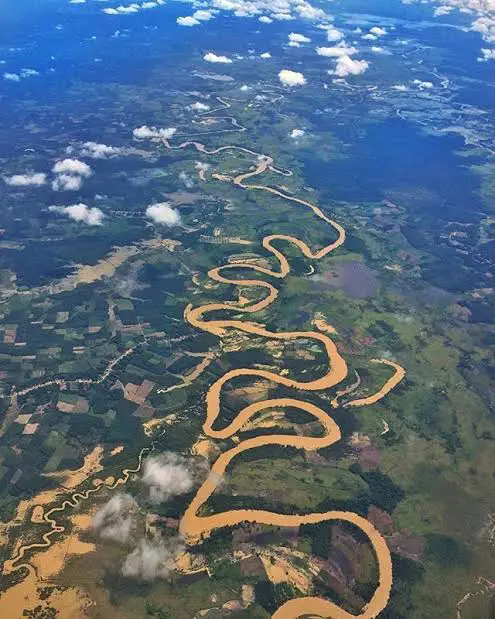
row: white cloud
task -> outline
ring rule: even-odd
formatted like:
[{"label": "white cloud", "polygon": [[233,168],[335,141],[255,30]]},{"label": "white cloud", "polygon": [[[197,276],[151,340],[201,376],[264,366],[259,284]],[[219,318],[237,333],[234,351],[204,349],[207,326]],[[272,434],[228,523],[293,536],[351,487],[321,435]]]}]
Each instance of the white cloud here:
[{"label": "white cloud", "polygon": [[265,52],[261,54],[260,53],[260,58],[264,59],[268,59],[271,58],[271,54],[269,52]]},{"label": "white cloud", "polygon": [[485,48],[481,48],[481,56],[477,58],[478,62],[485,62],[489,60],[495,60],[495,48],[489,49]]},{"label": "white cloud", "polygon": [[303,0],[304,1],[296,3],[294,8],[295,12],[299,14],[302,19],[306,19],[312,21],[328,18],[326,14],[322,9],[315,8],[307,2]]},{"label": "white cloud", "polygon": [[67,158],[59,161],[53,166],[52,171],[56,174],[72,174],[87,178],[92,175],[92,171],[89,165],[77,159]]},{"label": "white cloud", "polygon": [[96,530],[102,538],[124,543],[128,541],[130,537],[135,524],[135,517],[138,506],[131,494],[119,493],[115,495],[96,512],[92,519],[92,528]]},{"label": "white cloud", "polygon": [[194,182],[191,176],[186,173],[185,171],[181,171],[179,175],[179,179],[183,182],[186,187],[186,188],[190,189],[194,186]]},{"label": "white cloud", "polygon": [[367,40],[376,41],[378,37],[377,36],[370,33],[369,33],[360,38],[364,39],[362,40]]},{"label": "white cloud", "polygon": [[437,17],[448,14],[449,13],[453,10],[453,6],[449,6],[441,5],[442,6],[436,8],[433,13],[435,17]]},{"label": "white cloud", "polygon": [[122,149],[115,147],[110,146],[100,143],[90,141],[82,144],[80,152],[80,156],[88,157],[96,159],[101,159],[109,157],[120,154],[122,151]]},{"label": "white cloud", "polygon": [[170,227],[181,224],[181,218],[179,212],[171,207],[168,203],[156,203],[147,207],[145,215],[156,223],[165,225]]},{"label": "white cloud", "polygon": [[433,88],[433,83],[429,81],[423,81],[418,79],[414,79],[412,83],[417,86],[420,90],[431,89]]},{"label": "white cloud", "polygon": [[382,54],[387,53],[385,49],[382,47],[377,46],[373,46],[370,48],[372,53]]},{"label": "white cloud", "polygon": [[197,10],[193,15],[193,16],[196,20],[203,21],[207,21],[213,18],[214,16],[212,12],[208,10]]},{"label": "white cloud", "polygon": [[372,34],[378,37],[383,36],[387,34],[387,32],[384,28],[376,26],[374,26],[368,31]]},{"label": "white cloud", "polygon": [[18,82],[22,79],[20,77],[18,74],[14,73],[5,72],[3,75],[4,80]]},{"label": "white cloud", "polygon": [[327,40],[330,42],[335,42],[340,40],[344,37],[343,33],[339,30],[335,28],[331,28],[327,30]]},{"label": "white cloud", "polygon": [[310,38],[304,35],[297,33],[291,32],[288,36],[290,42],[303,43],[307,43],[312,42]]},{"label": "white cloud", "polygon": [[176,132],[176,128],[164,128],[158,129],[155,127],[149,127],[145,125],[134,129],[133,132],[133,137],[137,139],[151,139],[158,138],[168,140],[174,136]]},{"label": "white cloud", "polygon": [[259,17],[259,21],[262,23],[268,24],[273,23],[273,19],[272,19],[269,17],[264,15],[264,16]]},{"label": "white cloud", "polygon": [[195,481],[194,474],[190,462],[183,457],[171,452],[166,452],[160,455],[148,457],[144,462],[142,480],[144,484],[148,486],[151,502],[158,503],[168,500],[170,497],[187,493],[193,488]]},{"label": "white cloud", "polygon": [[281,83],[286,86],[301,86],[306,84],[306,80],[303,74],[299,72],[297,72],[290,70],[284,69],[279,72],[278,76]]},{"label": "white cloud", "polygon": [[213,4],[216,8],[225,10],[230,11],[235,11],[239,7],[239,3],[237,2],[233,2],[229,0],[213,0]]},{"label": "white cloud", "polygon": [[210,165],[208,163],[199,161],[196,161],[195,164],[195,169],[196,169],[201,172],[201,171],[206,172],[210,167]]},{"label": "white cloud", "polygon": [[349,55],[344,55],[337,58],[336,67],[334,72],[329,71],[330,75],[331,73],[340,77],[345,77],[349,75],[358,75],[364,73],[368,69],[369,65],[368,61],[362,60],[353,60]]},{"label": "white cloud", "polygon": [[26,78],[37,76],[40,74],[37,70],[29,68],[24,68],[18,73],[6,72],[3,74],[3,78],[8,81],[18,82]]},{"label": "white cloud", "polygon": [[301,46],[301,44],[299,42],[295,41],[289,41],[288,46],[291,47],[297,47],[297,48]]},{"label": "white cloud", "polygon": [[[211,5],[217,9],[231,12],[238,17],[254,17],[262,14],[260,20],[264,23],[270,23],[267,19],[274,20],[287,21],[296,19],[296,17],[307,20],[313,21],[330,19],[322,9],[313,7],[310,3],[305,0],[211,0]],[[270,17],[266,17],[266,13],[270,13]]]},{"label": "white cloud", "polygon": [[124,576],[141,580],[146,582],[150,582],[159,578],[166,578],[174,568],[176,556],[184,549],[184,543],[178,538],[164,540],[156,538],[150,541],[145,539],[140,540],[135,550],[127,556],[122,565],[121,571]]},{"label": "white cloud", "polygon": [[20,77],[23,78],[38,76],[39,72],[35,69],[25,68],[26,69],[22,69],[20,73]]},{"label": "white cloud", "polygon": [[485,15],[481,16],[472,23],[471,29],[476,32],[480,33],[483,39],[488,42],[491,43],[495,42],[495,17]]},{"label": "white cloud", "polygon": [[293,20],[296,18],[289,13],[283,12],[277,12],[271,14],[272,19],[279,21],[288,21]]},{"label": "white cloud", "polygon": [[218,63],[229,64],[233,62],[231,59],[226,56],[222,55],[217,55],[213,53],[209,52],[204,55],[204,60],[208,62],[214,63]]},{"label": "white cloud", "polygon": [[91,208],[81,202],[70,206],[50,206],[48,211],[56,212],[67,215],[70,218],[77,222],[81,222],[91,226],[100,226],[103,222],[104,214],[100,209],[95,207]]},{"label": "white cloud", "polygon": [[354,47],[348,47],[345,45],[339,44],[338,46],[328,47],[316,47],[316,53],[321,56],[326,57],[339,57],[345,55],[350,56],[356,54],[358,50]]},{"label": "white cloud", "polygon": [[402,92],[408,91],[409,89],[407,85],[403,84],[396,84],[398,85],[393,85],[391,88],[394,90]]},{"label": "white cloud", "polygon": [[127,5],[121,5],[114,8],[114,7],[103,8],[102,11],[109,15],[124,15],[133,14],[143,10],[151,9],[161,5],[165,4],[165,0],[148,0],[140,4],[138,3],[134,3]]},{"label": "white cloud", "polygon": [[82,187],[83,181],[82,177],[80,176],[68,174],[59,174],[52,182],[52,189],[55,191],[77,191]]},{"label": "white cloud", "polygon": [[210,106],[204,103],[200,102],[196,102],[188,106],[188,109],[195,111],[200,111],[198,112],[206,111],[210,110]]},{"label": "white cloud", "polygon": [[76,191],[81,188],[84,178],[88,178],[92,173],[90,166],[79,160],[71,158],[58,161],[53,167],[52,170],[55,175],[55,178],[52,182],[52,189],[56,191]]},{"label": "white cloud", "polygon": [[240,89],[242,92],[246,92],[252,89],[251,88],[251,87],[247,85],[246,86],[245,84],[241,86]]},{"label": "white cloud", "polygon": [[301,129],[293,129],[291,133],[290,132],[290,137],[293,139],[297,139],[302,137],[305,135],[305,131]]},{"label": "white cloud", "polygon": [[7,185],[14,186],[39,186],[43,185],[47,182],[46,173],[27,173],[25,174],[21,174],[15,175],[8,177],[4,177],[4,180]]},{"label": "white cloud", "polygon": [[176,21],[178,25],[189,27],[195,26],[200,24],[199,20],[191,16],[187,16],[185,17],[178,17]]}]

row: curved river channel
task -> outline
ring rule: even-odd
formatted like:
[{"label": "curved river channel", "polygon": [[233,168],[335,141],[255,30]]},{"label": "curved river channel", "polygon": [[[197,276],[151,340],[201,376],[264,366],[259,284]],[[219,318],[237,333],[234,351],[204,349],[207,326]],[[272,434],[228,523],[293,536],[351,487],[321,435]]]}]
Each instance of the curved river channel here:
[{"label": "curved river channel", "polygon": [[[272,619],[356,619],[373,619],[385,608],[389,599],[393,580],[391,554],[383,537],[369,521],[355,513],[344,511],[286,515],[263,510],[237,509],[211,515],[200,515],[202,508],[216,489],[233,459],[244,452],[268,445],[275,445],[313,451],[329,446],[341,439],[340,429],[328,412],[301,398],[285,398],[269,399],[246,406],[228,426],[222,429],[213,428],[221,412],[221,397],[223,386],[236,377],[250,377],[256,380],[263,379],[301,391],[320,391],[334,388],[347,378],[348,366],[328,334],[334,331],[328,324],[324,333],[310,331],[274,332],[253,321],[205,318],[212,313],[230,311],[253,314],[269,307],[278,297],[278,289],[266,279],[237,279],[228,277],[229,270],[248,270],[256,274],[281,280],[291,272],[286,255],[274,246],[273,242],[289,243],[297,247],[307,259],[318,261],[345,243],[345,230],[340,224],[327,217],[318,206],[274,188],[245,182],[268,171],[290,177],[292,172],[275,168],[273,158],[239,146],[225,146],[209,151],[201,142],[187,141],[175,146],[166,139],[161,139],[166,149],[182,149],[191,146],[203,154],[215,155],[225,151],[239,151],[252,156],[256,162],[255,169],[233,177],[212,173],[212,179],[231,183],[245,190],[267,192],[310,209],[336,235],[336,239],[317,251],[312,251],[305,242],[291,235],[272,234],[263,238],[263,247],[278,263],[278,270],[242,261],[213,268],[207,274],[215,282],[263,290],[262,300],[250,303],[243,297],[236,301],[206,304],[196,308],[188,305],[183,316],[194,327],[221,337],[234,330],[273,340],[312,340],[325,348],[328,359],[328,370],[325,375],[312,381],[303,382],[262,369],[244,368],[229,371],[211,385],[205,398],[206,418],[203,428],[205,434],[214,439],[227,439],[236,435],[255,416],[264,410],[294,408],[307,412],[323,426],[324,434],[320,438],[288,435],[265,435],[245,440],[220,455],[212,466],[210,475],[200,487],[181,520],[180,531],[190,544],[195,544],[215,529],[234,526],[246,522],[278,526],[294,526],[339,520],[353,524],[366,535],[375,553],[378,569],[378,585],[372,597],[358,615],[351,614],[330,601],[316,597],[302,597],[285,602],[273,615]],[[141,450],[136,469],[123,469],[123,477],[107,485],[102,479],[99,486],[82,493],[76,492],[67,500],[43,514],[43,522],[50,524],[50,530],[42,536],[42,541],[21,546],[14,557],[3,564],[6,573],[23,568],[33,571],[29,563],[20,563],[26,552],[50,547],[53,535],[65,530],[52,516],[75,506],[101,487],[112,489],[127,482],[131,474],[140,471],[143,455],[154,447]],[[394,361],[373,358],[372,362],[386,365],[394,370],[393,374],[375,394],[345,403],[344,407],[372,405],[384,397],[405,377],[405,370]],[[205,170],[201,169],[198,176],[205,181]],[[225,107],[231,107],[224,101],[220,100]]]},{"label": "curved river channel", "polygon": [[[273,242],[289,243],[297,247],[306,258],[319,261],[345,243],[345,230],[340,224],[327,217],[320,208],[304,200],[289,195],[278,189],[246,182],[268,170],[287,176],[292,173],[274,168],[272,158],[238,146],[225,146],[209,151],[200,142],[188,141],[174,147],[164,138],[163,145],[171,150],[192,146],[199,152],[212,155],[227,151],[238,150],[256,157],[257,164],[255,170],[232,177],[213,173],[211,178],[232,183],[245,190],[269,192],[281,198],[307,207],[336,234],[336,239],[321,249],[314,251],[303,241],[293,236],[276,234],[263,237],[262,246],[278,261],[278,269],[272,269],[242,261],[210,269],[208,276],[215,282],[262,290],[264,294],[261,300],[251,303],[245,300],[206,304],[196,308],[189,305],[185,311],[185,319],[194,327],[222,337],[231,329],[273,340],[293,340],[302,338],[315,341],[324,347],[328,358],[328,371],[323,377],[307,382],[303,382],[261,369],[241,368],[227,372],[212,384],[206,396],[206,418],[203,428],[204,434],[215,439],[227,439],[242,431],[243,426],[257,414],[267,409],[297,408],[310,414],[323,425],[324,435],[318,438],[286,435],[266,435],[247,439],[220,455],[213,465],[209,476],[199,489],[181,520],[180,531],[190,543],[196,543],[215,529],[234,526],[244,522],[281,526],[294,526],[337,520],[349,522],[360,529],[368,538],[374,550],[378,567],[378,585],[372,598],[358,615],[351,614],[329,601],[319,597],[304,597],[291,600],[282,605],[273,615],[273,619],[293,619],[305,617],[321,617],[327,619],[351,619],[356,616],[366,619],[376,617],[387,605],[392,585],[392,567],[391,554],[383,537],[369,521],[355,513],[343,511],[331,511],[319,513],[284,515],[264,510],[238,509],[210,515],[200,515],[202,508],[216,489],[230,464],[235,457],[249,450],[268,445],[276,445],[312,451],[331,445],[342,438],[339,427],[326,411],[303,399],[283,398],[265,400],[245,407],[229,425],[222,429],[215,429],[214,425],[220,415],[222,388],[230,381],[239,376],[268,380],[277,384],[303,391],[320,391],[335,387],[347,377],[348,369],[333,340],[324,333],[299,331],[275,333],[252,321],[206,318],[213,313],[220,311],[232,311],[253,314],[269,307],[278,296],[278,288],[264,279],[237,279],[228,277],[229,270],[247,270],[270,278],[283,279],[290,273],[290,266],[285,254],[274,246]],[[346,406],[361,406],[377,402],[399,383],[405,375],[404,369],[394,362],[383,359],[374,359],[374,363],[382,363],[394,368],[394,374],[376,394],[346,404]]]}]

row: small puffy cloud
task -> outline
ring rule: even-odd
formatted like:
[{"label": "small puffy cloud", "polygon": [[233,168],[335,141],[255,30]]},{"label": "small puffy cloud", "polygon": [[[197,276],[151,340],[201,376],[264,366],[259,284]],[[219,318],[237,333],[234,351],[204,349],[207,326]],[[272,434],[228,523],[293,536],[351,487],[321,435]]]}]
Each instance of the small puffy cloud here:
[{"label": "small puffy cloud", "polygon": [[283,69],[278,74],[280,82],[285,86],[301,86],[306,84],[306,80],[303,74],[299,72],[296,72],[291,70]]},{"label": "small puffy cloud", "polygon": [[200,102],[196,102],[188,106],[188,109],[201,112],[210,110],[210,106],[204,103]]},{"label": "small puffy cloud", "polygon": [[429,81],[423,81],[418,79],[414,79],[412,83],[417,86],[420,90],[431,89],[433,88],[433,83]]},{"label": "small puffy cloud", "polygon": [[335,71],[329,73],[336,75],[339,77],[345,77],[349,75],[358,75],[364,73],[368,69],[369,65],[368,61],[362,60],[353,60],[349,55],[344,55],[337,58],[336,66]]},{"label": "small puffy cloud", "polygon": [[134,550],[124,560],[121,570],[123,575],[130,578],[135,578],[142,581],[150,582],[160,578],[166,578],[175,566],[175,560],[178,554],[184,550],[184,544],[180,538],[170,539],[165,540],[156,538],[152,540],[142,539]]},{"label": "small puffy cloud", "polygon": [[273,19],[267,16],[263,16],[259,17],[259,22],[267,24],[269,24],[273,23]]},{"label": "small puffy cloud", "polygon": [[25,68],[26,69],[22,69],[20,73],[20,77],[23,78],[38,76],[39,72],[35,69]]},{"label": "small puffy cloud", "polygon": [[101,159],[117,155],[121,153],[121,149],[117,147],[110,146],[100,143],[90,141],[82,144],[80,152],[80,156],[88,157],[96,159]]},{"label": "small puffy cloud", "polygon": [[486,48],[482,48],[481,51],[481,56],[477,58],[478,62],[485,62],[489,60],[495,60],[495,48],[490,49]]},{"label": "small puffy cloud", "polygon": [[358,50],[354,47],[348,47],[345,45],[337,45],[339,46],[327,47],[316,47],[316,53],[321,56],[326,57],[334,57],[336,58],[341,56],[346,55],[350,56],[356,54]]},{"label": "small puffy cloud", "polygon": [[407,85],[403,84],[397,84],[392,86],[392,89],[400,92],[404,92],[409,90],[409,88]]},{"label": "small puffy cloud", "polygon": [[150,219],[156,223],[170,227],[181,224],[181,218],[179,212],[171,207],[168,203],[156,203],[147,207],[145,214]]},{"label": "small puffy cloud", "polygon": [[387,51],[382,47],[377,46],[373,46],[370,48],[372,53],[383,54],[387,53]]},{"label": "small puffy cloud", "polygon": [[70,218],[77,222],[85,223],[91,226],[100,226],[103,222],[104,214],[100,209],[95,207],[91,208],[81,202],[70,206],[50,206],[49,211],[66,215]]},{"label": "small puffy cloud", "polygon": [[305,135],[305,131],[301,129],[293,129],[291,133],[290,132],[290,137],[295,140],[304,136]]},{"label": "small puffy cloud", "polygon": [[155,503],[159,503],[167,500],[171,497],[187,493],[193,488],[195,482],[194,473],[189,461],[177,454],[170,452],[166,452],[160,455],[147,457],[144,462],[143,469],[142,482],[148,486],[151,501]]},{"label": "small puffy cloud", "polygon": [[184,171],[182,171],[179,175],[179,179],[183,182],[186,187],[186,188],[190,189],[194,186],[194,182],[191,176],[189,175]]},{"label": "small puffy cloud", "polygon": [[212,63],[216,63],[229,64],[233,62],[232,59],[228,58],[227,56],[221,55],[217,55],[213,53],[209,52],[204,55],[203,59],[208,62]]},{"label": "small puffy cloud", "polygon": [[441,5],[435,9],[433,14],[435,18],[449,13],[453,10],[452,6]]},{"label": "small puffy cloud", "polygon": [[155,127],[149,127],[145,125],[135,128],[133,131],[133,137],[137,139],[151,139],[158,138],[168,140],[174,136],[176,132],[176,128],[164,128],[158,129]]},{"label": "small puffy cloud", "polygon": [[245,84],[241,86],[240,89],[242,92],[246,92],[252,89],[251,88],[251,87]]},{"label": "small puffy cloud", "polygon": [[165,0],[150,0],[140,3],[132,3],[128,5],[122,5],[115,7],[102,8],[103,12],[109,15],[124,15],[136,13],[142,10],[151,9],[161,5],[165,4]]},{"label": "small puffy cloud", "polygon": [[297,33],[291,32],[288,36],[290,42],[301,43],[307,43],[312,42],[310,38],[304,35]]},{"label": "small puffy cloud", "polygon": [[14,186],[39,186],[43,185],[47,182],[46,173],[27,173],[25,174],[21,174],[15,175],[8,177],[4,177],[4,180],[7,185]]},{"label": "small puffy cloud", "polygon": [[208,10],[197,10],[193,15],[193,16],[196,20],[203,21],[207,21],[213,18],[214,16],[212,12]]},{"label": "small puffy cloud", "polygon": [[21,81],[21,79],[32,77],[39,75],[39,73],[37,70],[29,68],[24,68],[18,73],[5,72],[3,75],[4,80],[10,81],[17,82]]},{"label": "small puffy cloud", "polygon": [[52,170],[55,175],[55,179],[52,182],[52,189],[55,191],[76,191],[81,188],[84,178],[88,178],[92,173],[90,166],[80,160],[71,158],[58,161],[53,167]]},{"label": "small puffy cloud", "polygon": [[178,25],[189,27],[195,26],[200,24],[200,20],[197,19],[191,16],[188,16],[184,17],[178,17],[176,21]]},{"label": "small puffy cloud", "polygon": [[89,165],[77,159],[68,158],[63,160],[59,161],[53,166],[52,171],[56,174],[72,174],[87,178],[92,175],[92,171]]},{"label": "small puffy cloud", "polygon": [[92,520],[92,528],[97,531],[102,538],[124,543],[128,541],[134,527],[137,508],[137,503],[131,495],[124,493],[119,493],[115,495],[96,512]]},{"label": "small puffy cloud", "polygon": [[335,28],[329,28],[327,31],[327,40],[330,42],[335,42],[340,40],[344,37],[343,33],[339,30]]},{"label": "small puffy cloud", "polygon": [[82,187],[83,181],[82,177],[80,176],[69,174],[59,174],[52,182],[52,189],[55,191],[77,191]]},{"label": "small puffy cloud", "polygon": [[271,58],[271,54],[269,52],[265,52],[261,54],[260,53],[260,58],[264,59],[268,59]]},{"label": "small puffy cloud", "polygon": [[5,72],[3,75],[4,80],[18,82],[22,79],[21,78],[18,74],[14,73]]},{"label": "small puffy cloud", "polygon": [[288,21],[293,20],[296,18],[289,13],[285,12],[277,12],[271,14],[272,19],[279,21]]},{"label": "small puffy cloud", "polygon": [[387,31],[383,28],[376,26],[374,26],[368,31],[372,34],[378,37],[383,36],[387,34]]},{"label": "small puffy cloud", "polygon": [[471,30],[479,33],[485,41],[491,43],[495,42],[495,18],[490,15],[482,15],[471,24]]},{"label": "small puffy cloud", "polygon": [[304,0],[295,4],[297,5],[294,8],[295,12],[299,14],[302,19],[306,19],[312,21],[328,18],[326,14],[322,9],[316,8]]},{"label": "small puffy cloud", "polygon": [[369,33],[368,33],[362,37],[363,40],[367,40],[376,41],[378,37],[376,35]]}]

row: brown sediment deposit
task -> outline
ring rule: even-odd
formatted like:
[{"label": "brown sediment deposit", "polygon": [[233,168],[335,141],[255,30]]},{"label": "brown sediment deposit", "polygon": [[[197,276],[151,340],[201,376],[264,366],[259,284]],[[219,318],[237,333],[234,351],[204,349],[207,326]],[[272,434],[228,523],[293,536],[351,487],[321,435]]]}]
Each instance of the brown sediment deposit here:
[{"label": "brown sediment deposit", "polygon": [[10,619],[25,619],[24,610],[30,610],[47,608],[53,608],[56,612],[57,619],[78,619],[86,616],[85,611],[92,603],[88,595],[81,588],[53,588],[49,597],[45,600],[45,595],[41,598],[41,589],[46,590],[46,583],[39,582],[33,569],[31,567],[28,576],[22,581],[1,594],[0,599],[0,616]]},{"label": "brown sediment deposit", "polygon": [[45,473],[44,477],[52,478],[60,480],[61,485],[66,489],[72,489],[79,485],[89,477],[94,474],[101,471],[103,467],[101,463],[102,461],[104,450],[103,446],[98,445],[90,453],[85,456],[83,466],[76,470],[68,470],[58,471],[51,473]]}]

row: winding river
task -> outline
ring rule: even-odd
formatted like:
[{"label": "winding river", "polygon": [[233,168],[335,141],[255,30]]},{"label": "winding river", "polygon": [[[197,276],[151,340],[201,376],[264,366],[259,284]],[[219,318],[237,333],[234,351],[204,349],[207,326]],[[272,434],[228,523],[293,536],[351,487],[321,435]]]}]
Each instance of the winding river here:
[{"label": "winding river", "polygon": [[[338,386],[348,376],[348,366],[329,335],[333,330],[328,324],[324,332],[310,331],[274,332],[255,322],[244,320],[206,318],[217,311],[253,314],[269,307],[278,297],[278,289],[264,278],[238,279],[228,277],[229,271],[243,269],[268,278],[283,279],[290,273],[290,264],[285,254],[273,244],[293,244],[308,259],[318,261],[345,243],[345,230],[339,223],[327,217],[319,207],[274,188],[245,182],[268,171],[290,177],[292,172],[275,167],[273,158],[239,146],[224,146],[209,151],[201,142],[187,141],[175,146],[166,139],[161,139],[167,149],[182,149],[191,146],[203,154],[212,155],[235,150],[252,156],[256,162],[255,169],[233,177],[213,173],[212,179],[231,183],[245,190],[267,192],[310,209],[319,220],[326,225],[336,238],[315,252],[303,241],[293,236],[277,234],[265,236],[262,242],[264,248],[278,263],[278,268],[272,269],[242,261],[213,268],[207,273],[213,281],[262,291],[261,300],[250,303],[243,297],[221,303],[211,303],[195,308],[188,304],[183,317],[196,328],[223,338],[231,329],[273,340],[311,340],[324,348],[328,359],[328,371],[321,377],[305,382],[262,369],[241,368],[227,372],[212,384],[205,398],[206,418],[203,428],[205,435],[215,439],[227,439],[242,431],[244,426],[258,414],[265,410],[295,408],[310,414],[324,429],[323,437],[311,437],[273,434],[246,439],[219,456],[213,465],[209,477],[200,487],[181,520],[180,531],[191,545],[197,543],[214,529],[233,526],[246,522],[278,526],[294,526],[339,520],[351,523],[366,535],[375,553],[378,569],[378,585],[372,597],[358,615],[351,614],[330,601],[316,597],[303,597],[287,601],[272,615],[273,619],[295,619],[305,617],[318,617],[328,619],[375,618],[387,605],[393,581],[391,554],[383,537],[369,521],[355,513],[344,511],[286,515],[263,510],[237,509],[211,515],[201,515],[202,509],[221,481],[231,462],[243,452],[268,445],[275,445],[313,451],[329,446],[341,439],[340,429],[327,411],[301,398],[283,398],[269,399],[246,406],[229,425],[221,429],[214,427],[221,413],[222,388],[231,380],[240,377],[263,379],[301,391],[322,391]],[[43,534],[40,542],[22,546],[14,557],[3,564],[6,573],[22,568],[33,569],[30,564],[20,562],[28,551],[46,548],[51,545],[53,535],[64,531],[63,525],[57,523],[54,516],[74,507],[102,487],[115,488],[126,483],[131,474],[139,472],[144,454],[153,450],[154,445],[141,451],[135,468],[122,470],[123,477],[109,483],[98,479],[99,485],[84,492],[76,492],[67,500],[43,514],[43,521],[50,525],[50,530]],[[392,368],[395,372],[375,394],[345,403],[344,406],[363,406],[378,402],[404,378],[405,372],[401,365],[386,359],[371,360]],[[338,397],[348,394],[359,385],[359,376],[358,383],[337,393]],[[199,169],[200,180],[205,180],[206,169]],[[225,108],[231,106],[219,98]],[[337,406],[336,398],[331,405]]]},{"label": "winding river", "polygon": [[[347,377],[348,369],[333,340],[324,333],[308,331],[274,332],[255,322],[244,320],[205,318],[213,313],[220,311],[232,311],[253,314],[269,307],[278,296],[278,288],[264,279],[236,279],[228,276],[229,269],[245,270],[276,279],[283,279],[290,273],[290,266],[286,255],[272,243],[289,243],[297,247],[306,258],[319,261],[345,243],[345,230],[339,223],[327,217],[319,207],[271,187],[245,182],[269,170],[286,176],[291,173],[276,168],[271,157],[237,146],[225,146],[209,151],[199,142],[187,141],[173,147],[169,140],[162,139],[164,146],[169,149],[181,149],[191,146],[201,153],[213,155],[226,151],[236,150],[255,156],[258,163],[254,170],[233,177],[212,173],[212,179],[229,182],[245,190],[269,192],[281,198],[307,207],[335,233],[336,239],[315,252],[303,241],[293,236],[276,234],[265,236],[262,242],[264,248],[278,263],[277,270],[242,261],[210,269],[208,276],[215,282],[264,291],[261,300],[250,303],[243,297],[222,303],[209,303],[196,308],[188,305],[183,316],[194,327],[222,337],[231,329],[274,340],[311,339],[324,347],[328,358],[328,370],[325,375],[312,381],[304,382],[261,369],[241,368],[227,372],[212,384],[206,396],[206,419],[202,430],[210,438],[227,439],[242,431],[244,425],[259,413],[268,409],[298,408],[312,415],[323,427],[325,435],[319,438],[287,435],[266,435],[247,439],[220,455],[214,463],[208,478],[199,489],[181,520],[180,531],[191,544],[199,542],[214,529],[233,526],[246,522],[278,526],[294,526],[338,520],[345,521],[359,528],[368,538],[374,550],[378,567],[378,587],[359,615],[350,614],[332,602],[319,597],[304,597],[291,600],[282,605],[273,615],[273,619],[295,619],[306,616],[334,619],[351,619],[356,616],[366,619],[374,618],[387,606],[393,581],[391,554],[383,537],[369,521],[355,513],[343,511],[286,515],[263,510],[237,509],[211,515],[201,515],[202,508],[216,489],[232,461],[243,452],[268,445],[275,445],[313,451],[333,444],[342,438],[339,427],[326,411],[303,399],[287,398],[268,399],[245,407],[229,425],[221,429],[214,427],[221,413],[222,388],[231,380],[241,376],[268,380],[280,385],[306,391],[320,391],[335,387]],[[344,406],[360,406],[372,404],[380,400],[403,379],[405,372],[401,366],[386,359],[373,359],[374,363],[381,363],[394,368],[394,374],[379,391],[371,396],[349,402]]]}]

